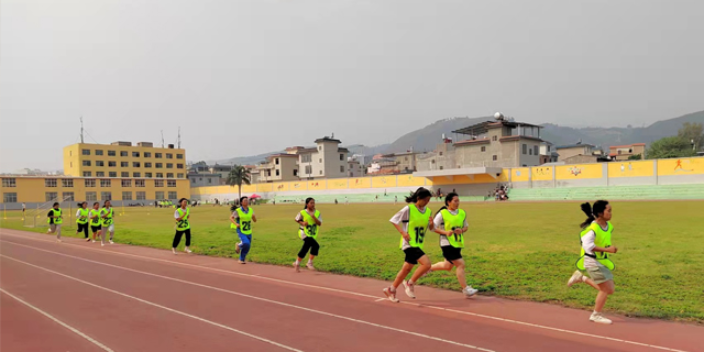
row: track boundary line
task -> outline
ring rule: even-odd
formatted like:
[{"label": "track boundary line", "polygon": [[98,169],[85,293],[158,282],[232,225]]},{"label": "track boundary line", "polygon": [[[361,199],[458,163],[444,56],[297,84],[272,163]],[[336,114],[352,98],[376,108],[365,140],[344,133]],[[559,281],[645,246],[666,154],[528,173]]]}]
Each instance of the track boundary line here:
[{"label": "track boundary line", "polygon": [[166,310],[173,313],[194,319],[211,325],[235,332],[240,334],[263,342],[268,343],[287,350],[297,352],[304,352],[304,351],[252,334],[212,321],[174,309],[121,292],[98,285],[87,281],[64,274],[36,265],[13,258],[6,255],[0,254],[0,258],[4,258],[41,270],[70,279],[83,284],[104,290],[114,294],[129,298],[145,304]]},{"label": "track boundary line", "polygon": [[[87,262],[106,266],[144,275],[155,277],[180,283],[212,290],[237,296],[256,300],[285,307],[297,309],[321,315],[340,319],[387,330],[406,334],[445,343],[486,352],[497,352],[492,350],[473,345],[440,338],[424,334],[392,327],[363,320],[309,308],[275,300],[250,295],[222,288],[191,282],[176,278],[123,267],[122,266],[105,263],[73,256],[44,250],[40,250],[46,252],[53,253],[64,256]],[[0,254],[0,257],[6,257],[21,262],[11,257]],[[36,266],[45,270],[50,271],[40,266]],[[37,265],[29,264],[35,266]]]},{"label": "track boundary line", "polygon": [[96,340],[85,334],[79,330],[67,324],[55,317],[46,312],[14,295],[2,288],[0,288],[0,292],[14,299],[29,308],[37,312],[53,321],[58,324],[97,346],[103,350],[109,352],[115,352],[113,350]]},{"label": "track boundary line", "polygon": [[[439,307],[430,305],[422,305],[423,307],[475,317],[498,321],[540,329],[565,333],[634,345],[639,346],[643,346],[659,350],[674,352],[689,352],[687,351],[661,346],[610,337],[577,331],[558,328],[516,320],[497,317],[484,314]],[[213,271],[228,274],[262,279],[291,285],[324,290],[374,299],[378,299],[380,297],[356,292],[343,290],[320,286],[305,284],[258,275],[239,273],[231,271],[194,264],[184,263],[132,254],[91,248],[88,248],[77,243],[67,243],[65,242],[61,244],[70,244],[85,250],[98,252],[115,254],[139,258],[148,261],[153,261],[179,265]],[[20,238],[38,242],[56,243],[52,241],[34,238],[27,238],[11,234],[2,234],[7,236]],[[43,250],[29,246],[13,242],[0,239],[1,242],[6,242],[38,250]],[[401,301],[400,304],[419,307],[421,305],[413,303]]]}]

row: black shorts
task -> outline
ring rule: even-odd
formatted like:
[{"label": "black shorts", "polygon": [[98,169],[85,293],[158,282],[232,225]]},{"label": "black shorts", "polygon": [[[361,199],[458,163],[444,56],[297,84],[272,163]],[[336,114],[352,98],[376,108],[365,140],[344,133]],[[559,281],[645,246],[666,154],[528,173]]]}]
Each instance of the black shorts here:
[{"label": "black shorts", "polygon": [[91,226],[91,228],[92,232],[96,233],[101,230],[101,226]]},{"label": "black shorts", "polygon": [[87,230],[89,225],[88,224],[88,223],[83,224],[79,223],[77,223],[77,233],[80,232],[84,231],[84,229]]},{"label": "black shorts", "polygon": [[443,256],[446,260],[451,262],[460,259],[462,259],[461,248],[456,248],[452,246],[444,246],[442,247],[441,247],[443,255]]},{"label": "black shorts", "polygon": [[419,259],[425,255],[425,253],[419,248],[413,247],[408,248],[403,250],[405,254],[405,262],[414,265],[418,264],[418,259]]}]

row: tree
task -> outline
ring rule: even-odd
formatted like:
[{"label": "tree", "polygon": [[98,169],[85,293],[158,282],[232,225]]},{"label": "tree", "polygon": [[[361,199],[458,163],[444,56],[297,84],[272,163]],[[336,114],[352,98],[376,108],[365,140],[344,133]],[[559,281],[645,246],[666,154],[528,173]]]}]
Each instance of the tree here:
[{"label": "tree", "polygon": [[680,138],[688,144],[690,149],[693,149],[692,142],[694,143],[694,149],[697,150],[703,146],[704,142],[704,126],[700,123],[685,122],[678,132],[678,137]]},{"label": "tree", "polygon": [[635,154],[637,155],[632,155],[628,157],[628,160],[642,160],[642,155],[640,154]]},{"label": "tree", "polygon": [[688,157],[693,156],[696,154],[692,149],[691,143],[678,136],[673,136],[669,137],[666,137],[652,143],[646,154],[648,159],[673,158]]},{"label": "tree", "polygon": [[243,184],[250,185],[251,183],[251,175],[249,170],[243,166],[239,165],[234,165],[228,175],[227,182],[231,187],[238,186],[239,199],[241,196],[241,189]]}]

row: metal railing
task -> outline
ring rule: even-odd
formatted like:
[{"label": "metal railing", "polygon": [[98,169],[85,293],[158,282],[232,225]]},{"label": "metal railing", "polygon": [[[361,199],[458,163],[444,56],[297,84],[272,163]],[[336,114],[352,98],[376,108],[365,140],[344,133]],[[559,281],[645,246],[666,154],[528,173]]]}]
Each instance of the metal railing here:
[{"label": "metal railing", "polygon": [[23,226],[32,228],[49,226],[45,219],[48,212],[53,206],[53,203],[57,202],[62,203],[68,202],[68,211],[63,210],[63,213],[67,215],[63,218],[68,220],[63,222],[69,224],[73,218],[72,209],[72,197],[65,197],[62,199],[57,199],[38,204],[35,209],[26,209],[23,219]]}]

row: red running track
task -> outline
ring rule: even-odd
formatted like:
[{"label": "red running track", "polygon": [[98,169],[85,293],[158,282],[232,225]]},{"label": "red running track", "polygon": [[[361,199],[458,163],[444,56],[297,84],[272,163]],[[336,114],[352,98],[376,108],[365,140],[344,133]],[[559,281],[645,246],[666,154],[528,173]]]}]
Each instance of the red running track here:
[{"label": "red running track", "polygon": [[464,299],[459,293],[422,287],[417,288],[418,300],[408,300],[401,292],[402,305],[384,299],[380,289],[389,284],[381,281],[309,272],[295,274],[292,269],[258,264],[238,265],[234,260],[183,254],[176,256],[166,251],[118,244],[104,247],[70,238],[61,243],[54,242],[53,237],[32,233],[1,229],[0,237],[0,350],[4,352],[23,351],[231,351],[236,348],[251,351],[367,351],[410,349],[453,351],[648,351],[704,351],[704,328],[693,325],[617,317],[613,326],[596,325],[588,321],[589,312],[553,306],[483,297]]}]

